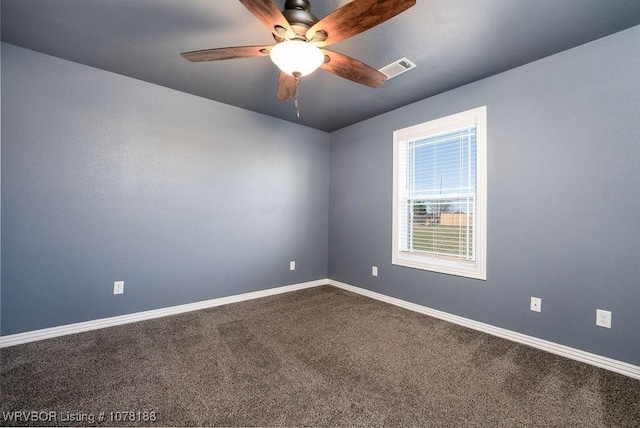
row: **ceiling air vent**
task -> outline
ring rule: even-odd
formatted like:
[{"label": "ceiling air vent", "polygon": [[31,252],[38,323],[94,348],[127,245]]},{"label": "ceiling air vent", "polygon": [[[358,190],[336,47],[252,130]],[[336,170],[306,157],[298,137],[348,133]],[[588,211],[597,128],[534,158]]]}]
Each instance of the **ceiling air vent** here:
[{"label": "ceiling air vent", "polygon": [[393,78],[399,75],[416,67],[416,65],[406,58],[404,57],[386,66],[381,68],[379,71],[388,76],[388,80],[389,79]]}]

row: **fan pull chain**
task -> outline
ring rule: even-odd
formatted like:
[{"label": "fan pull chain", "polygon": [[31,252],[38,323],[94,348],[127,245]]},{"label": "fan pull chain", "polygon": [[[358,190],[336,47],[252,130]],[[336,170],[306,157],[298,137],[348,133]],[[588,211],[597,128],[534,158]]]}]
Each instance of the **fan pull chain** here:
[{"label": "fan pull chain", "polygon": [[296,115],[298,119],[300,115],[300,114],[298,106],[298,91],[300,83],[300,77],[301,77],[300,73],[294,72],[295,84],[294,107],[295,105],[296,111]]}]

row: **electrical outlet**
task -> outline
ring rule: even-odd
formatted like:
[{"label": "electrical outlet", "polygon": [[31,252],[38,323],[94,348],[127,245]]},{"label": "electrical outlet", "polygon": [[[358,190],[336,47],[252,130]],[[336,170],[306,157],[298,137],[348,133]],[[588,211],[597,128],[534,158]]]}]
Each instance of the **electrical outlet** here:
[{"label": "electrical outlet", "polygon": [[376,266],[372,266],[372,276],[378,276],[378,267]]},{"label": "electrical outlet", "polygon": [[609,311],[597,309],[596,314],[596,325],[602,327],[607,328],[611,328],[611,323],[612,313]]},{"label": "electrical outlet", "polygon": [[541,312],[541,298],[533,297],[531,297],[530,308],[531,311],[540,312]]},{"label": "electrical outlet", "polygon": [[115,281],[113,285],[113,294],[123,294],[124,290],[124,281]]},{"label": "electrical outlet", "polygon": [[290,270],[293,271],[296,269],[296,262],[294,261],[290,261]]}]

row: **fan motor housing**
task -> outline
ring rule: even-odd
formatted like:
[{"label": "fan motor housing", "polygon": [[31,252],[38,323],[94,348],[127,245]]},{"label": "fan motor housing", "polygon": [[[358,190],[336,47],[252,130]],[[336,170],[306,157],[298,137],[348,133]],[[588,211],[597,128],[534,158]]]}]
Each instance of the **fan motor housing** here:
[{"label": "fan motor housing", "polygon": [[[310,4],[308,0],[287,0],[285,3],[285,9],[282,13],[285,18],[289,23],[295,34],[297,39],[307,40],[306,35],[307,30],[319,21],[317,17],[310,13]],[[313,40],[322,40],[326,39],[326,33],[322,32],[317,32]],[[274,36],[278,43],[286,39]]]},{"label": "fan motor housing", "polygon": [[317,17],[310,13],[310,4],[308,0],[287,0],[285,3],[283,14],[291,26],[296,25],[308,28],[307,29],[319,21]]}]

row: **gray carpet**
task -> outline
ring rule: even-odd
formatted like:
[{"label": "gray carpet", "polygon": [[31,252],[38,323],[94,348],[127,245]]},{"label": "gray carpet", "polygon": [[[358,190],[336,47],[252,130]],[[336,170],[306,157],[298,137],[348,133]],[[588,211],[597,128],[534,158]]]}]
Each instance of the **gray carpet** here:
[{"label": "gray carpet", "polygon": [[[48,420],[40,425],[253,426],[492,426],[513,426],[640,427],[640,381],[330,287],[326,286],[184,314],[1,349],[1,411],[29,410],[56,411],[57,421]],[[155,412],[155,421],[138,421],[144,414],[135,414],[132,420],[109,421],[123,416],[122,411]],[[106,411],[104,422],[88,420],[89,415],[96,417]],[[1,419],[0,425],[24,425]]]}]

